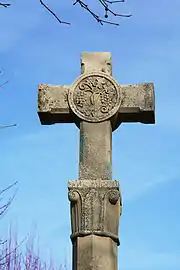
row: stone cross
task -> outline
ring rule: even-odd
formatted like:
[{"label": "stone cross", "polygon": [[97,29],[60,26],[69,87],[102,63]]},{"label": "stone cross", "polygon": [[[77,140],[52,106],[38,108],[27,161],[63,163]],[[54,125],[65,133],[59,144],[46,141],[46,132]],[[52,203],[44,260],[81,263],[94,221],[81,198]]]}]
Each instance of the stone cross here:
[{"label": "stone cross", "polygon": [[119,85],[112,76],[112,66],[110,53],[106,52],[95,52],[91,53],[83,53],[81,59],[81,71],[82,75],[70,86],[55,86],[44,84],[39,84],[38,101],[38,113],[42,125],[58,123],[75,123],[80,130],[79,179],[68,181],[68,196],[70,201],[71,217],[71,226],[72,232],[71,237],[73,249],[73,270],[117,270],[117,247],[119,243],[118,231],[119,227],[119,220],[122,208],[122,202],[119,185],[118,181],[112,181],[112,132],[123,122],[139,122],[149,124],[155,123],[154,95],[154,87],[153,83],[149,83],[130,85]]}]

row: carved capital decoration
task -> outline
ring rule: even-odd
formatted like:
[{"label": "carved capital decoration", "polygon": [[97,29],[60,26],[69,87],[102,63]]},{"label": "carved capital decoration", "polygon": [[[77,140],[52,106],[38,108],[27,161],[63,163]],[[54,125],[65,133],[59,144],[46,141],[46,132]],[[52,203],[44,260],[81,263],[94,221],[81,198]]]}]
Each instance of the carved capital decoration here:
[{"label": "carved capital decoration", "polygon": [[99,122],[104,121],[110,118],[118,112],[120,105],[120,88],[118,84],[114,78],[102,72],[93,72],[81,76],[76,80],[70,89],[68,96],[69,105],[73,112],[80,118],[86,121],[91,122]]},{"label": "carved capital decoration", "polygon": [[71,180],[73,181],[68,181],[68,197],[71,203],[71,226],[72,230],[71,239],[72,241],[78,237],[92,235],[92,234],[112,238],[119,246],[118,228],[119,230],[119,219],[121,214],[122,206],[121,194],[120,194],[118,181],[102,180],[81,180],[75,181]]}]

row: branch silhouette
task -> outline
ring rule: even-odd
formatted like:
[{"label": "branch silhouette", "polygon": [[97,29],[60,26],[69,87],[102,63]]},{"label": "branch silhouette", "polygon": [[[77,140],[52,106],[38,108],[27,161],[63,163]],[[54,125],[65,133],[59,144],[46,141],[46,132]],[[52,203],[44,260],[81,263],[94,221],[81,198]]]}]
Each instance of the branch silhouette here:
[{"label": "branch silhouette", "polygon": [[5,81],[4,83],[0,84],[0,89],[2,87],[10,81]]},{"label": "branch silhouette", "polygon": [[[102,25],[105,23],[117,26],[119,26],[119,23],[112,22],[112,21],[106,19],[109,17],[109,14],[113,15],[115,17],[124,17],[128,18],[132,16],[131,14],[120,14],[113,11],[110,7],[110,5],[116,4],[119,3],[123,3],[126,1],[124,0],[113,1],[103,0],[97,0],[104,10],[105,12],[104,17],[105,19],[102,18],[96,13],[87,5],[85,1],[77,0],[73,3],[73,6],[79,4],[81,8],[85,9],[87,11],[93,16],[96,21]],[[60,20],[60,18],[45,4],[43,0],[40,0],[40,2],[47,11],[51,13],[60,24],[65,24],[70,25],[70,23],[65,21]]]},{"label": "branch silhouette", "polygon": [[[125,17],[127,18],[133,16],[130,14],[120,14],[113,11],[112,10],[109,6],[113,4],[119,3],[123,3],[126,1],[124,0],[114,1],[102,0],[98,0],[98,1],[104,9],[105,11],[105,16],[104,14],[105,19],[106,19],[110,16],[108,15],[111,14],[116,17],[116,16],[121,17]],[[116,23],[108,20],[105,20],[99,17],[99,15],[92,11],[89,7],[85,2],[80,0],[76,0],[73,4],[74,5],[78,4],[87,11],[94,17],[96,21],[102,25],[104,24],[104,23],[113,25],[118,26],[119,26],[119,23]]]},{"label": "branch silhouette", "polygon": [[[17,188],[16,190],[13,195],[13,196],[9,198],[8,202],[3,205],[0,206],[0,220],[4,214],[7,210],[10,205],[15,197],[17,192]],[[4,195],[3,194],[14,186],[16,186],[18,182],[16,180],[14,183],[10,185],[6,188],[0,191],[0,196]],[[1,196],[0,199],[1,201]]]},{"label": "branch silhouette", "polygon": [[41,0],[40,1],[40,3],[45,7],[43,8],[47,9],[47,11],[51,13],[56,19],[60,24],[65,24],[70,25],[70,23],[68,22],[63,21],[59,19],[59,18],[46,4]]},{"label": "branch silhouette", "polygon": [[12,125],[8,125],[0,126],[0,129],[6,128],[13,127],[17,126],[17,124],[10,124]]},{"label": "branch silhouette", "polygon": [[[10,125],[6,125],[0,126],[0,129],[12,127],[17,126],[17,124],[12,124]],[[5,83],[0,84],[0,88],[4,86],[6,84],[10,82],[8,81],[3,82]]]},{"label": "branch silhouette", "polygon": [[6,3],[0,3],[0,7],[1,6],[6,8],[10,6],[12,4]]},{"label": "branch silhouette", "polygon": [[[120,14],[113,11],[110,7],[111,5],[125,2],[125,0],[111,0],[113,1],[107,0],[97,0],[100,5],[101,5],[105,12],[104,17],[105,19],[102,18],[96,13],[87,5],[85,1],[80,0],[76,0],[73,4],[74,6],[77,4],[79,4],[81,8],[85,9],[87,11],[93,16],[96,21],[102,25],[105,23],[117,26],[119,26],[119,23],[117,23],[107,20],[110,14],[116,17],[124,17],[128,18],[132,16],[131,14]],[[60,19],[58,15],[50,8],[45,4],[44,0],[40,0],[41,5],[57,20],[60,24],[63,24],[70,25],[70,22],[64,21]],[[7,8],[8,7],[12,5],[8,3],[7,3],[0,3],[0,6]]]}]

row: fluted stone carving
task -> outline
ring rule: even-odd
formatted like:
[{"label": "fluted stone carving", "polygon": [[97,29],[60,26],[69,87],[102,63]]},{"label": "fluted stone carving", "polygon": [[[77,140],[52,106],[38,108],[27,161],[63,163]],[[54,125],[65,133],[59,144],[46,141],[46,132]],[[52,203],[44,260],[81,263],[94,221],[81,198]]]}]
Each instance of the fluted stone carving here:
[{"label": "fluted stone carving", "polygon": [[119,245],[118,231],[119,225],[119,218],[121,214],[122,204],[121,196],[118,181],[113,181],[105,180],[101,181],[95,180],[80,180],[76,181],[68,181],[68,196],[71,203],[71,222],[72,231],[71,238],[72,240],[77,237],[89,235],[97,235],[111,238]]}]

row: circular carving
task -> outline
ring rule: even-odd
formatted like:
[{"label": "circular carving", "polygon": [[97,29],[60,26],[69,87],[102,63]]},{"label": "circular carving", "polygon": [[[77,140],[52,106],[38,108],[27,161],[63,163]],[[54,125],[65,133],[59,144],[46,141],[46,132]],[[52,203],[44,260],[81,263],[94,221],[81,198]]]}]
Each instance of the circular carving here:
[{"label": "circular carving", "polygon": [[71,203],[76,203],[78,201],[79,197],[79,193],[76,191],[69,191],[68,196],[69,201],[73,202]]},{"label": "circular carving", "polygon": [[68,99],[70,107],[75,114],[80,118],[86,121],[91,122],[99,122],[104,121],[108,119],[114,115],[119,110],[120,104],[120,87],[112,77],[102,72],[93,72],[81,76],[76,80],[69,91]]},{"label": "circular carving", "polygon": [[117,190],[114,190],[110,191],[108,195],[109,199],[109,202],[114,205],[116,204],[120,197],[119,191]]}]

